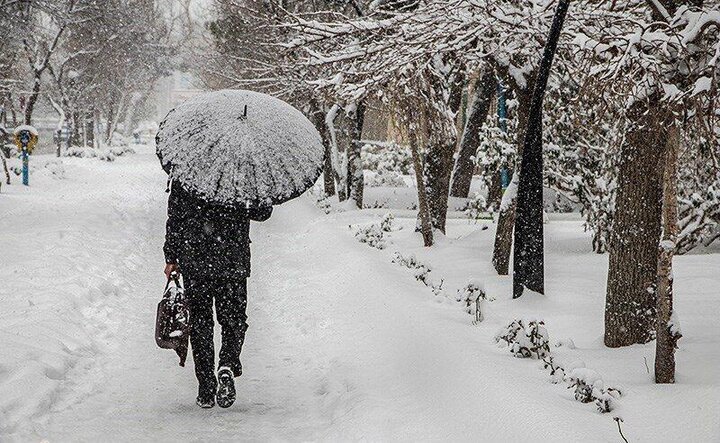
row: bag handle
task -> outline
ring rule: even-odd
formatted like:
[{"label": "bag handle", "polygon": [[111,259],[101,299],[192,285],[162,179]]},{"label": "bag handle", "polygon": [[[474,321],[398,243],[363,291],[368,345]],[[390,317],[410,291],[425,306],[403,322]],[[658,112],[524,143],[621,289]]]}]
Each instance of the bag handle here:
[{"label": "bag handle", "polygon": [[176,287],[181,288],[183,287],[179,279],[179,275],[177,272],[173,271],[168,278],[163,292],[167,291],[172,280],[175,283]]}]

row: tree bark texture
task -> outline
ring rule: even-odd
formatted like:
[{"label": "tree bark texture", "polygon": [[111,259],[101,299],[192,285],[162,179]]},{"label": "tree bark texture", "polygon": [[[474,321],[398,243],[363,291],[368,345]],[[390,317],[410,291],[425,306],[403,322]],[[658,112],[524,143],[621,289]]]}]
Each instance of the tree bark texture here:
[{"label": "tree bark texture", "polygon": [[542,137],[542,107],[546,87],[564,20],[569,6],[569,0],[560,0],[556,9],[535,83],[521,162],[517,200],[517,210],[514,239],[515,243],[514,256],[513,289],[514,298],[521,296],[525,287],[539,293],[544,293],[544,242],[543,209],[543,160]]},{"label": "tree bark texture", "polygon": [[[512,249],[513,231],[515,220],[515,212],[516,202],[514,197],[506,207],[502,208],[498,213],[496,234],[494,246],[492,262],[494,267],[499,275],[508,275],[510,255]],[[515,88],[515,94],[518,100],[519,104],[517,111],[518,124],[515,143],[517,147],[517,159],[521,158],[523,149],[524,137],[527,127],[531,98],[531,89],[533,82],[528,81],[529,86],[523,89]],[[516,159],[516,166],[515,170],[519,173],[518,167],[519,163]]]},{"label": "tree bark texture", "polygon": [[312,99],[310,102],[312,122],[320,134],[324,149],[323,172],[323,176],[324,192],[325,196],[330,196],[335,195],[335,187],[334,174],[332,162],[332,146],[325,119],[326,114],[320,107],[316,100]]},{"label": "tree bark texture", "polygon": [[439,230],[444,234],[446,231],[446,223],[448,204],[450,177],[452,170],[455,145],[454,140],[435,140],[431,137],[431,142],[425,157],[425,170],[424,175],[433,227]]},{"label": "tree bark texture", "polygon": [[35,105],[39,97],[41,86],[41,81],[42,71],[35,71],[34,75],[34,79],[32,91],[28,97],[25,110],[24,120],[24,124],[31,125],[32,121],[32,116],[34,112]]},{"label": "tree bark texture", "polygon": [[632,125],[626,132],[625,142],[621,148],[614,216],[609,248],[609,264],[605,314],[605,327],[604,342],[607,347],[627,346],[652,340],[656,319],[656,283],[658,260],[658,243],[660,238],[662,209],[662,182],[666,131],[659,111],[652,109],[652,104],[636,102],[628,112]]},{"label": "tree bark texture", "polygon": [[479,132],[488,114],[497,84],[493,70],[487,69],[474,90],[472,103],[462,135],[457,158],[455,162],[450,193],[451,196],[464,198],[468,197],[475,165],[474,157],[480,144],[480,136]]},{"label": "tree bark texture", "polygon": [[678,154],[680,133],[676,123],[669,128],[666,150],[666,157],[663,181],[663,235],[659,248],[658,273],[657,277],[658,297],[657,309],[658,311],[655,364],[655,383],[675,383],[675,351],[678,341],[681,337],[679,325],[675,324],[673,312],[673,276],[672,263],[675,250],[678,231],[677,182]]},{"label": "tree bark texture", "polygon": [[362,143],[362,131],[364,122],[365,108],[364,103],[359,102],[350,119],[350,143],[348,147],[348,166],[347,171],[348,195],[355,203],[357,207],[361,209],[363,204],[364,184],[364,178],[361,155]]},{"label": "tree bark texture", "polygon": [[429,206],[427,189],[424,184],[423,171],[423,167],[418,145],[417,137],[412,131],[408,135],[417,185],[418,199],[418,216],[421,234],[422,234],[425,248],[433,245],[433,228]]}]

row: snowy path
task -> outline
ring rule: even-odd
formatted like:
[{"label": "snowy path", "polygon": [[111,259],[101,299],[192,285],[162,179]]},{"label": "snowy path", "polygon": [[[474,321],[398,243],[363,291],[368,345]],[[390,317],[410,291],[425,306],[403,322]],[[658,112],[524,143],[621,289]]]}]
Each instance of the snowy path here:
[{"label": "snowy path", "polygon": [[[196,389],[191,360],[186,368],[179,368],[174,353],[156,348],[153,339],[154,313],[163,285],[161,248],[165,214],[164,177],[152,154],[144,153],[108,164],[65,160],[68,176],[83,176],[82,180],[47,181],[63,186],[43,188],[49,196],[26,195],[15,187],[9,192],[17,211],[2,212],[0,229],[9,235],[10,266],[2,268],[0,278],[5,285],[0,300],[12,308],[0,313],[0,339],[13,345],[6,357],[28,363],[27,367],[0,367],[15,378],[0,383],[0,417],[0,439],[65,441],[426,440],[524,441],[528,438],[553,441],[618,441],[612,420],[568,399],[563,388],[546,382],[547,376],[533,364],[513,359],[490,343],[493,327],[475,328],[455,304],[439,303],[403,269],[390,263],[381,252],[358,243],[349,234],[341,216],[325,216],[306,197],[279,207],[268,222],[253,225],[253,275],[249,285],[249,332],[243,355],[244,373],[238,384],[239,398],[232,409],[199,410],[194,404]],[[23,268],[31,268],[33,276],[20,277]],[[12,230],[16,223],[28,223],[28,228]],[[43,303],[27,304],[35,296]],[[45,321],[40,330],[32,326]]]}]

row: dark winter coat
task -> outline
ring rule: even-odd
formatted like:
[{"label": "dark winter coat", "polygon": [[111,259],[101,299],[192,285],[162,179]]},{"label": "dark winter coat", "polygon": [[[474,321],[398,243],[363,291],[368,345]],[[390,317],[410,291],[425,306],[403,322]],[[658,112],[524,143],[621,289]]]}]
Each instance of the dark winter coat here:
[{"label": "dark winter coat", "polygon": [[272,213],[272,206],[257,208],[229,207],[204,201],[174,182],[172,184],[168,204],[168,216],[164,249],[166,263],[178,263],[181,272],[198,276],[211,276],[217,278],[244,278],[250,276],[250,251],[249,220],[266,221]]}]

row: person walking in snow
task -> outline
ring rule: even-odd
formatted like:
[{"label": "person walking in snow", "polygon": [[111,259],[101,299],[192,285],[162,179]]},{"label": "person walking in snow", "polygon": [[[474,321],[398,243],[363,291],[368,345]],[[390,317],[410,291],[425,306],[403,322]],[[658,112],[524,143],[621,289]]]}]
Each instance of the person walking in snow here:
[{"label": "person walking in snow", "polygon": [[[233,378],[243,373],[239,357],[246,331],[246,280],[250,274],[249,220],[264,221],[270,217],[273,205],[280,205],[300,196],[313,186],[322,172],[325,149],[320,133],[301,112],[282,100],[259,92],[243,90],[218,90],[197,95],[173,108],[160,125],[156,138],[156,152],[161,165],[171,181],[165,249],[166,275],[179,271],[183,275],[190,320],[190,339],[199,387],[198,403],[201,407],[230,406],[236,397]],[[217,377],[214,371],[213,326],[213,299],[222,331],[222,341]]]},{"label": "person walking in snow", "polygon": [[[266,221],[272,213],[272,206],[249,208],[245,205],[231,206],[204,201],[174,181],[170,184],[164,251],[166,263],[164,272],[169,279],[173,272],[182,273],[190,310],[190,339],[196,375],[199,385],[196,403],[202,408],[212,408],[216,402],[221,407],[231,407],[236,397],[234,378],[242,374],[240,355],[248,326],[246,313],[247,295],[247,279],[250,274],[250,245],[249,230],[250,220]],[[215,369],[213,301],[221,331],[221,345],[217,375]]]}]

